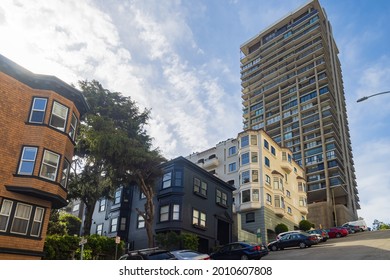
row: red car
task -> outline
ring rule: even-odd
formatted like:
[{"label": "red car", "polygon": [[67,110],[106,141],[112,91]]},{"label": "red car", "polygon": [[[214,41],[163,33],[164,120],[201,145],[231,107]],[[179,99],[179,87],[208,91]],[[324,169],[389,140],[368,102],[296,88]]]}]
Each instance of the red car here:
[{"label": "red car", "polygon": [[343,228],[340,228],[334,227],[327,230],[326,230],[329,236],[329,238],[336,238],[343,237],[348,235],[348,230]]}]

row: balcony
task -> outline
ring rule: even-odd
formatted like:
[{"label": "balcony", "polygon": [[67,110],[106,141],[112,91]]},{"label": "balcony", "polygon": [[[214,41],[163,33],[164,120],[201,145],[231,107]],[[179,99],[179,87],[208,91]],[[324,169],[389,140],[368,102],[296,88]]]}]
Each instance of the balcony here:
[{"label": "balcony", "polygon": [[275,207],[274,210],[275,215],[277,215],[279,217],[284,217],[285,213],[285,209],[283,208]]},{"label": "balcony", "polygon": [[302,215],[307,215],[308,214],[308,210],[307,206],[299,206],[299,210]]},{"label": "balcony", "polygon": [[205,159],[202,165],[203,168],[207,170],[210,169],[215,168],[219,165],[219,161],[217,157],[212,155],[207,159]]}]

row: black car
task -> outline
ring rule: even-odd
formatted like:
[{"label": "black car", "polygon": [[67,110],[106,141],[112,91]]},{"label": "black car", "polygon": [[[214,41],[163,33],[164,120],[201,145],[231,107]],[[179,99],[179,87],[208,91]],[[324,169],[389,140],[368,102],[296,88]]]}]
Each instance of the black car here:
[{"label": "black car", "polygon": [[156,247],[157,248],[152,248],[144,249],[140,250],[130,251],[126,254],[120,257],[119,260],[175,260],[177,259],[173,254],[166,250],[160,249]]},{"label": "black car", "polygon": [[268,251],[266,247],[262,245],[243,242],[236,242],[230,243],[225,245],[215,252],[210,255],[210,259],[221,260],[229,260],[238,259],[242,260],[255,259],[260,259],[264,256],[268,254]]},{"label": "black car", "polygon": [[300,233],[292,233],[284,236],[278,240],[273,241],[268,244],[268,249],[272,251],[278,251],[276,250],[292,247],[306,248],[319,243],[319,240],[317,236],[313,234],[309,234],[304,232]]}]

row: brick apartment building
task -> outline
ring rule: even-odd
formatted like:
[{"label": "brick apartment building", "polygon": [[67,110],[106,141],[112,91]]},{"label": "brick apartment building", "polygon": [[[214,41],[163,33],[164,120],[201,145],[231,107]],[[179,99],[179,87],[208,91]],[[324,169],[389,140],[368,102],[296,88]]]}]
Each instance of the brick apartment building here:
[{"label": "brick apartment building", "polygon": [[89,108],[81,92],[53,76],[35,74],[23,68],[0,54],[0,118],[2,122],[0,126],[1,151],[0,164],[0,259],[41,259],[51,209],[64,207],[67,203],[67,183],[70,165],[73,157],[76,132],[80,118]]}]

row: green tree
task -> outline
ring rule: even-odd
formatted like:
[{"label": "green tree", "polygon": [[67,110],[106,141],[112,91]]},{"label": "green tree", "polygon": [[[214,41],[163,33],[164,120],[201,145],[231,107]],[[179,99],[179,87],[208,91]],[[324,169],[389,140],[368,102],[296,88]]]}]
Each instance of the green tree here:
[{"label": "green tree", "polygon": [[307,220],[301,220],[299,223],[299,229],[304,231],[308,231],[309,230],[313,227],[313,228],[316,226]]},{"label": "green tree", "polygon": [[153,246],[154,240],[152,225],[153,225],[154,211],[153,198],[155,194],[154,188],[156,180],[161,176],[160,164],[165,160],[158,149],[152,149],[152,140],[146,133],[145,126],[149,118],[150,111],[146,109],[141,113],[133,100],[129,97],[125,97],[120,93],[107,91],[98,81],[80,81],[80,87],[90,106],[90,110],[81,126],[76,148],[77,164],[78,170],[74,170],[69,187],[69,197],[74,198],[80,198],[86,205],[86,214],[84,225],[85,235],[89,235],[92,221],[93,210],[96,203],[102,197],[111,198],[115,189],[120,185],[128,186],[136,184],[146,196],[145,208],[136,210],[144,217],[146,230],[148,235],[149,246]]},{"label": "green tree", "polygon": [[275,229],[275,233],[277,234],[281,234],[280,233],[288,231],[288,229],[287,225],[286,225],[282,223],[281,223],[277,225],[276,225]]}]

